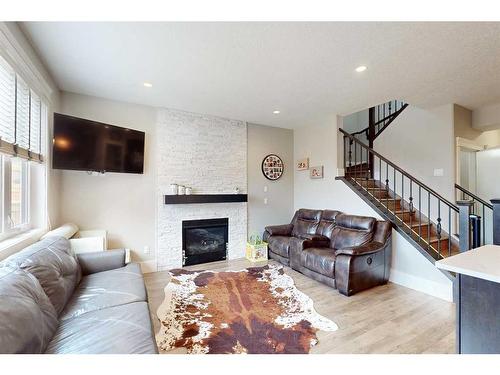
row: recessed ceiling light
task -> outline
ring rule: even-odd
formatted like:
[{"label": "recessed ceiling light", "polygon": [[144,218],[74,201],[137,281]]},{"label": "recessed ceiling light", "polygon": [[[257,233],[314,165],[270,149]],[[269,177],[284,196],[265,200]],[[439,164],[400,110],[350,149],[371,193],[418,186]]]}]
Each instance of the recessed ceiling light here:
[{"label": "recessed ceiling light", "polygon": [[367,67],[363,65],[362,66],[358,66],[355,70],[357,72],[362,72],[368,69],[367,68]]},{"label": "recessed ceiling light", "polygon": [[274,109],[273,114],[280,114],[280,111],[279,110],[275,110]]},{"label": "recessed ceiling light", "polygon": [[146,82],[144,82],[143,85],[145,87],[151,88],[153,86],[152,83]]}]

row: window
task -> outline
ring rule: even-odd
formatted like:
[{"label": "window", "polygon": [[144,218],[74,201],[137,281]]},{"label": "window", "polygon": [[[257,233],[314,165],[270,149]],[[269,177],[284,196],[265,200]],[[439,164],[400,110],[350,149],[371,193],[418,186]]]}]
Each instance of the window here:
[{"label": "window", "polygon": [[0,240],[30,228],[30,189],[37,189],[31,184],[30,173],[30,163],[35,161],[39,163],[43,161],[42,152],[42,131],[47,122],[48,109],[43,101],[13,69],[7,62],[0,57],[0,188],[1,200],[0,215],[2,219],[0,225]]}]

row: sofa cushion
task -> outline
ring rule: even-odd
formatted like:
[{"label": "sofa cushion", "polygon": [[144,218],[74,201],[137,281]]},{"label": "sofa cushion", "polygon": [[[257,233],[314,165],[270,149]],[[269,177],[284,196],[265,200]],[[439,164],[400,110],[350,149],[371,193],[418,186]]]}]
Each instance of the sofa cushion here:
[{"label": "sofa cushion", "polygon": [[152,332],[148,306],[146,302],[137,302],[89,312],[71,319],[63,320],[48,347],[46,353],[59,354],[131,354],[156,353],[157,349]]},{"label": "sofa cushion", "polygon": [[331,238],[332,232],[336,225],[335,217],[342,212],[338,211],[332,210],[324,210],[321,217],[316,233],[325,236],[329,238]]},{"label": "sofa cushion", "polygon": [[287,258],[289,257],[289,251],[291,239],[291,237],[283,236],[271,236],[268,240],[268,247],[270,251]]},{"label": "sofa cushion", "polygon": [[326,276],[334,278],[335,260],[335,255],[333,250],[329,248],[308,248],[301,252],[301,262],[302,266],[310,270]]},{"label": "sofa cushion", "polygon": [[331,242],[330,247],[334,249],[340,249],[347,247],[359,246],[371,241],[373,237],[376,220],[376,218],[343,214],[338,214],[335,219],[337,225],[333,230],[331,236]]},{"label": "sofa cushion", "polygon": [[57,329],[58,323],[56,311],[36,278],[23,270],[3,265],[0,269],[0,353],[43,353]]},{"label": "sofa cushion", "polygon": [[146,290],[139,264],[135,263],[131,263],[122,268],[91,274],[84,277],[76,289],[73,295],[59,318],[62,320],[73,318],[89,312],[105,308],[122,305],[134,302],[147,302]]},{"label": "sofa cushion", "polygon": [[315,234],[320,220],[322,211],[320,210],[300,209],[297,213],[294,218],[292,236],[298,237],[302,234]]},{"label": "sofa cushion", "polygon": [[17,267],[31,274],[36,277],[58,314],[60,314],[73,293],[76,286],[80,281],[81,277],[81,271],[75,255],[71,250],[70,243],[65,237],[48,237],[28,247],[6,259],[4,263]]}]

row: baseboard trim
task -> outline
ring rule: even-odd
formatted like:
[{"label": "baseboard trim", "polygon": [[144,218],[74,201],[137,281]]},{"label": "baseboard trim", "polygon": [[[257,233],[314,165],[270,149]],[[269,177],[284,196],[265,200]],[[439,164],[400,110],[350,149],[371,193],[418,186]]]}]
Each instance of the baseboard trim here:
[{"label": "baseboard trim", "polygon": [[445,300],[449,302],[453,302],[453,284],[450,280],[448,287],[446,284],[436,282],[403,272],[397,270],[391,269],[390,274],[389,281],[394,283],[414,290],[419,291],[438,298]]},{"label": "baseboard trim", "polygon": [[142,273],[149,273],[156,272],[158,271],[157,266],[156,260],[148,260],[150,261],[145,261],[139,262],[141,269]]}]

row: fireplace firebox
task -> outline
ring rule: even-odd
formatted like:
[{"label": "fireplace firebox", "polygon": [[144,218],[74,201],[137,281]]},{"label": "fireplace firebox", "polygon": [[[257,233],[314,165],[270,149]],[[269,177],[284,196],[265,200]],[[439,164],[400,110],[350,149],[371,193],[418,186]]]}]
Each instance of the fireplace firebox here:
[{"label": "fireplace firebox", "polygon": [[228,230],[228,218],[219,218],[217,219],[187,220],[182,222],[182,235],[183,265],[185,266],[211,262],[225,260],[227,256]]}]

